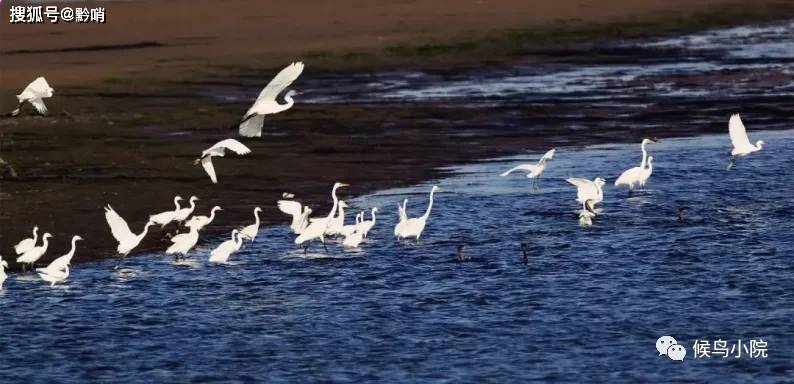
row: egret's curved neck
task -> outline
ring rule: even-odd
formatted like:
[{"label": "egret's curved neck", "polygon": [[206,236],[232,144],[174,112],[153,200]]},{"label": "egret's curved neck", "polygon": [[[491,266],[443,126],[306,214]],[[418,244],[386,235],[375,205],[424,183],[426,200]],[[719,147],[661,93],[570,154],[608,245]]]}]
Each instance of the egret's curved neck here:
[{"label": "egret's curved neck", "polygon": [[179,199],[175,198],[174,201],[175,206],[175,210],[177,210],[181,209],[179,202]]},{"label": "egret's curved neck", "polygon": [[646,143],[643,141],[642,145],[641,143],[642,157],[641,166],[643,169],[646,165],[647,163],[647,158]]},{"label": "egret's curved neck", "polygon": [[[239,233],[233,233],[232,235],[232,239],[235,243],[236,248],[240,248],[242,244],[243,240]],[[235,236],[236,234],[236,238],[235,240]]]},{"label": "egret's curved neck", "polygon": [[256,210],[254,211],[255,219],[255,223],[258,227],[259,223],[260,225],[259,210]]},{"label": "egret's curved neck", "polygon": [[153,225],[154,224],[150,222],[146,224],[141,234],[139,235],[138,236],[139,242],[148,232],[148,230],[151,225]]},{"label": "egret's curved neck", "polygon": [[293,107],[294,103],[293,99],[290,95],[286,95],[284,98],[286,102],[287,103],[281,104],[279,104],[280,109],[279,112],[285,111]]},{"label": "egret's curved neck", "polygon": [[433,205],[434,195],[435,190],[433,189],[430,194],[428,207],[427,207],[426,211],[423,216],[425,218],[427,218],[429,215],[431,211]]},{"label": "egret's curved neck", "polygon": [[649,172],[652,172],[653,167],[652,164],[653,161],[649,160],[647,163],[647,168]]},{"label": "egret's curved neck", "polygon": [[33,231],[33,235],[34,245],[37,240],[37,236],[38,228],[36,227],[34,227]]},{"label": "egret's curved neck", "polygon": [[340,204],[339,206],[338,204],[338,216],[336,216],[340,219],[343,219],[344,217],[344,206]]},{"label": "egret's curved neck", "polygon": [[337,189],[336,185],[332,190],[332,194],[333,205],[327,217],[329,219],[333,218],[334,214],[335,214],[338,207],[338,199],[336,193]]},{"label": "egret's curved neck", "polygon": [[371,213],[373,226],[375,224],[376,220],[376,210],[374,209],[372,209]]},{"label": "egret's curved neck", "polygon": [[209,220],[210,222],[213,221],[216,213],[216,210],[214,209],[212,210],[211,211],[211,215],[210,213]]},{"label": "egret's curved neck", "polygon": [[48,246],[48,237],[44,236],[43,239],[42,249],[46,250]]},{"label": "egret's curved neck", "polygon": [[192,200],[190,202],[190,207],[191,211],[195,209],[195,200],[190,199]]},{"label": "egret's curved neck", "polygon": [[75,236],[72,240],[71,249],[68,254],[69,258],[71,258],[74,254],[76,250],[76,243],[78,240]]}]

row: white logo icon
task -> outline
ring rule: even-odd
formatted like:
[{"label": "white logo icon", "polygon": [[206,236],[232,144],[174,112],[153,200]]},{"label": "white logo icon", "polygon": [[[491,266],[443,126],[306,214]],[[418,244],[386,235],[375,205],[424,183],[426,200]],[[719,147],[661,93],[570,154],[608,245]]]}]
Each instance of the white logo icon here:
[{"label": "white logo icon", "polygon": [[683,361],[686,354],[686,350],[683,346],[679,345],[675,339],[671,336],[662,336],[657,340],[656,344],[656,348],[659,353],[659,356],[666,355],[671,359],[677,361]]}]

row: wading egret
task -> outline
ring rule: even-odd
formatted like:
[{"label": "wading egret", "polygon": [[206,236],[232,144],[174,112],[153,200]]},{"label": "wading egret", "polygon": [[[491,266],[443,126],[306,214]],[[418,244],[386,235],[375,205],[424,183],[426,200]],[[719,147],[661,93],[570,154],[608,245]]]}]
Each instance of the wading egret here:
[{"label": "wading egret", "polygon": [[32,232],[33,236],[34,237],[25,239],[21,241],[16,245],[15,245],[14,249],[17,255],[20,255],[26,252],[35,247],[38,237],[37,233],[39,228],[35,225]]},{"label": "wading egret", "polygon": [[[309,224],[293,242],[298,245],[314,240],[319,239],[325,247],[324,239],[324,235],[329,224],[337,210],[339,201],[337,195],[337,189],[349,185],[337,181],[333,186],[331,194],[333,202],[333,205],[327,216],[323,218],[311,219]],[[307,244],[303,251],[306,252],[309,244]]]},{"label": "wading egret", "polygon": [[738,113],[731,116],[729,123],[729,133],[733,147],[730,160],[729,159],[728,170],[732,167],[737,157],[743,157],[763,149],[764,141],[762,140],[758,140],[755,145],[751,144],[744,125]]},{"label": "wading egret", "polygon": [[243,241],[239,234],[238,230],[234,229],[231,234],[231,239],[227,240],[222,243],[210,253],[209,262],[218,263],[226,263],[228,260],[231,254],[237,251],[241,248]]},{"label": "wading egret", "polygon": [[[651,139],[646,138],[641,141],[642,158],[640,165],[629,169],[623,172],[616,180],[614,184],[616,186],[623,186],[627,187],[631,193],[637,184],[644,184],[643,180],[647,181],[647,178],[643,179],[644,174],[647,164],[648,155],[646,148],[646,144],[651,144],[657,142]],[[650,177],[650,173],[648,173],[648,177]]]},{"label": "wading egret", "polygon": [[434,185],[431,189],[428,206],[425,213],[420,217],[407,219],[401,231],[397,234],[398,239],[414,238],[418,241],[425,227],[433,205],[434,197],[434,193],[440,189],[439,187]]},{"label": "wading egret", "polygon": [[649,179],[653,171],[653,162],[654,158],[653,156],[649,156],[647,162],[647,166],[643,170],[640,177],[639,184],[643,188]]},{"label": "wading egret", "polygon": [[259,213],[263,210],[259,207],[254,208],[255,223],[245,227],[240,230],[239,235],[241,238],[249,240],[253,242],[258,233],[259,228],[260,224],[260,220]]},{"label": "wading egret", "polygon": [[279,210],[284,213],[292,216],[292,222],[290,227],[294,234],[300,234],[305,229],[308,224],[308,218],[312,211],[308,206],[302,206],[298,201],[284,200],[278,200],[277,205]]},{"label": "wading egret", "polygon": [[534,179],[533,182],[533,188],[539,188],[539,181],[540,177],[544,171],[546,166],[546,162],[552,159],[556,151],[556,147],[546,152],[539,160],[536,164],[522,164],[515,167],[499,175],[502,176],[507,176],[511,173],[515,171],[523,171],[527,173],[526,178]]},{"label": "wading egret", "polygon": [[361,221],[362,221],[363,217],[363,212],[356,214],[355,218],[355,222],[354,224],[344,225],[342,228],[339,232],[339,234],[346,237],[349,236],[358,229]]},{"label": "wading egret", "polygon": [[565,180],[576,187],[577,187],[577,201],[583,204],[586,200],[593,199],[593,205],[603,201],[603,187],[605,184],[605,180],[599,177],[591,181],[586,179],[573,177]]},{"label": "wading egret", "polygon": [[345,237],[342,243],[343,247],[348,248],[355,248],[359,246],[363,239],[363,234],[360,230],[355,230]]},{"label": "wading egret", "polygon": [[[50,263],[47,267],[42,269],[55,270],[62,270],[66,267],[71,266],[71,261],[76,251],[76,245],[77,241],[83,240],[82,236],[74,235],[71,241],[71,247],[70,251],[66,254],[57,258]],[[36,270],[40,273],[41,268]]]},{"label": "wading egret", "polygon": [[189,228],[194,227],[198,230],[200,230],[211,223],[214,219],[217,211],[223,210],[220,206],[215,206],[211,209],[210,216],[194,216],[184,225]]},{"label": "wading egret", "polygon": [[7,278],[7,275],[5,271],[6,268],[8,268],[8,265],[6,261],[2,259],[2,256],[0,256],[0,291],[3,287],[4,282]]},{"label": "wading egret", "polygon": [[16,109],[11,112],[12,116],[17,116],[20,112],[23,105],[26,101],[33,105],[38,112],[43,115],[47,114],[48,110],[42,99],[45,98],[53,97],[54,88],[51,88],[44,77],[38,77],[25,88],[17,97],[19,103]]},{"label": "wading egret", "polygon": [[401,233],[404,227],[407,220],[407,216],[406,209],[408,198],[404,199],[402,206],[398,204],[398,222],[395,226],[394,231],[394,235],[399,237],[399,233]]},{"label": "wading egret", "polygon": [[183,199],[179,196],[176,196],[173,201],[174,201],[175,209],[171,211],[167,211],[159,213],[154,215],[150,215],[149,219],[152,223],[157,224],[161,226],[161,228],[170,223],[174,220],[177,214],[180,210],[180,206],[179,201]]},{"label": "wading egret", "polygon": [[195,196],[191,196],[190,201],[189,199],[190,205],[189,207],[179,209],[175,211],[174,219],[173,220],[180,223],[184,222],[193,212],[195,208],[195,202],[200,199]]},{"label": "wading egret", "polygon": [[294,105],[293,95],[300,94],[292,90],[288,91],[284,96],[285,104],[279,104],[276,100],[277,96],[295,81],[301,75],[305,65],[301,62],[295,62],[282,69],[260,93],[252,107],[247,111],[239,125],[239,134],[246,137],[261,137],[263,123],[265,115],[274,114],[288,110]]},{"label": "wading egret", "polygon": [[123,260],[134,248],[138,246],[147,233],[150,226],[155,223],[148,221],[145,225],[141,233],[137,235],[132,232],[124,219],[109,205],[105,209],[105,214],[106,220],[111,230],[111,233],[118,243],[117,252],[119,255],[119,261],[116,266],[117,269]]},{"label": "wading egret", "polygon": [[344,208],[348,207],[347,202],[340,200],[338,203],[338,211],[337,215],[330,220],[326,229],[325,235],[336,235],[341,234],[342,229],[344,226],[345,215]]},{"label": "wading egret", "polygon": [[376,214],[378,211],[378,207],[373,207],[371,210],[371,214],[372,220],[364,220],[364,216],[362,212],[362,219],[358,226],[359,230],[365,238],[367,236],[369,231],[373,228],[376,223]]},{"label": "wading egret", "polygon": [[246,146],[240,142],[234,139],[226,139],[221,141],[220,141],[211,147],[203,151],[201,157],[194,161],[194,165],[201,164],[213,183],[217,183],[217,179],[212,160],[213,157],[221,157],[225,156],[225,152],[227,149],[232,151],[239,155],[245,155],[251,153],[251,150]]},{"label": "wading egret", "polygon": [[175,255],[175,259],[179,261],[180,255],[184,258],[187,254],[197,243],[199,235],[196,227],[191,227],[188,233],[179,234],[171,238],[172,245],[166,250],[166,254],[171,254]]},{"label": "wading egret", "polygon": [[33,247],[16,259],[16,263],[23,264],[23,271],[25,270],[24,266],[28,266],[31,270],[34,267],[36,262],[43,256],[46,251],[48,247],[48,239],[53,236],[49,233],[45,233],[42,237],[42,245]]},{"label": "wading egret", "polygon": [[54,286],[57,282],[58,283],[65,281],[68,277],[70,272],[68,265],[65,268],[57,270],[53,270],[46,268],[41,268],[37,269],[37,272],[42,279],[46,282],[50,283],[50,286]]}]

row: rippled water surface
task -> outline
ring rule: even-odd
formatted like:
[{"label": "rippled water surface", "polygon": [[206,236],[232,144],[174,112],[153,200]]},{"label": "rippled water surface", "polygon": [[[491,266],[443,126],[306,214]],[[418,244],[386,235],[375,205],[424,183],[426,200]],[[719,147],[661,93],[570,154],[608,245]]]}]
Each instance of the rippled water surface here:
[{"label": "rippled water surface", "polygon": [[[0,296],[0,341],[2,382],[130,382],[363,381],[401,381],[497,382],[537,380],[565,382],[676,381],[777,382],[792,378],[794,353],[794,273],[790,224],[794,131],[753,131],[750,137],[765,139],[769,147],[726,172],[727,135],[665,140],[649,147],[657,162],[649,187],[630,196],[610,184],[621,170],[635,165],[641,156],[637,144],[560,149],[536,192],[523,176],[499,177],[500,172],[537,154],[484,161],[450,170],[453,176],[436,182],[441,188],[425,235],[419,243],[395,241],[392,235],[397,203],[407,196],[410,216],[418,216],[425,208],[429,183],[348,200],[356,208],[379,206],[383,212],[369,240],[357,251],[343,251],[338,244],[303,251],[293,248],[286,225],[262,230],[255,244],[233,257],[231,266],[212,266],[205,261],[214,239],[198,249],[187,268],[160,254],[131,258],[124,274],[114,273],[110,262],[75,265],[68,283],[51,288],[32,276],[12,276]],[[691,346],[696,339],[765,339],[769,345],[768,359],[693,359]],[[563,180],[570,175],[609,178],[602,214],[588,230],[577,226],[575,189]],[[668,333],[689,349],[682,364],[656,355],[655,340]],[[691,208],[684,224],[676,222],[676,207]],[[465,244],[465,263],[455,262],[455,246]],[[529,245],[529,264],[521,263],[520,242]]]}]

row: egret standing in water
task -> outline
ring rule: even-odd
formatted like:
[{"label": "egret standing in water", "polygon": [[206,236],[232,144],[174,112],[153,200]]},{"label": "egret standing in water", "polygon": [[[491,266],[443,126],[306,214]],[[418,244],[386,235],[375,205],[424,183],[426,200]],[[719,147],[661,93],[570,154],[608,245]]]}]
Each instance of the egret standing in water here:
[{"label": "egret standing in water", "polygon": [[231,254],[239,250],[242,246],[243,241],[239,234],[238,230],[234,229],[231,234],[231,239],[227,240],[222,243],[210,253],[209,262],[218,263],[226,263],[228,260]]},{"label": "egret standing in water", "polygon": [[200,230],[211,223],[215,219],[216,211],[222,210],[222,208],[218,206],[215,206],[211,209],[210,216],[194,216],[184,225],[189,228],[194,227],[198,230]]},{"label": "egret standing in water", "polygon": [[48,247],[48,239],[53,236],[49,233],[45,233],[42,237],[43,242],[41,246],[35,246],[31,248],[26,252],[16,259],[16,263],[23,264],[23,271],[25,270],[24,266],[28,266],[31,270],[35,265],[35,263],[45,254]]},{"label": "egret standing in water", "polygon": [[500,176],[507,176],[511,173],[515,171],[522,171],[527,172],[526,178],[533,179],[533,188],[538,190],[539,186],[539,180],[546,167],[546,162],[552,159],[556,151],[556,147],[546,152],[539,160],[536,164],[522,164],[515,167],[501,174]]},{"label": "egret standing in water", "polygon": [[17,116],[21,111],[22,106],[26,102],[30,102],[40,114],[45,115],[49,112],[43,101],[44,98],[48,98],[53,96],[54,89],[51,88],[44,77],[38,77],[25,88],[17,97],[19,103],[16,109],[10,113],[13,116]]},{"label": "egret standing in water", "polygon": [[372,220],[364,220],[364,215],[362,212],[362,220],[358,225],[359,229],[364,237],[367,237],[369,231],[373,228],[376,223],[376,214],[378,211],[378,207],[373,207],[371,210],[371,214]]},{"label": "egret standing in water", "polygon": [[592,199],[594,205],[597,203],[602,202],[604,197],[603,192],[603,187],[605,184],[605,179],[598,177],[592,181],[581,178],[572,177],[565,180],[576,187],[577,187],[577,201],[580,203],[585,203],[585,201]]},{"label": "egret standing in water", "polygon": [[308,224],[308,218],[312,211],[308,206],[302,206],[300,202],[289,200],[278,200],[277,205],[279,210],[284,213],[292,216],[292,222],[290,227],[294,234],[300,234],[305,229]]},{"label": "egret standing in water", "polygon": [[295,104],[292,96],[300,93],[290,90],[284,96],[285,103],[281,104],[276,101],[277,96],[294,82],[301,75],[305,65],[301,62],[296,62],[289,65],[280,71],[260,93],[252,107],[247,111],[239,125],[239,134],[246,137],[261,137],[265,115],[280,113],[289,109]]},{"label": "egret standing in water", "polygon": [[149,219],[152,223],[160,225],[162,228],[168,224],[174,221],[177,214],[181,209],[179,202],[183,199],[179,196],[176,196],[173,201],[175,206],[175,209],[171,211],[165,211],[154,215],[150,215]]},{"label": "egret standing in water", "polygon": [[398,239],[405,239],[413,237],[418,241],[425,227],[433,205],[434,197],[434,193],[440,189],[439,187],[434,185],[431,189],[428,206],[425,213],[420,217],[407,219],[399,234],[397,235]]},{"label": "egret standing in water", "polygon": [[221,157],[225,156],[225,152],[227,149],[232,151],[239,155],[245,155],[251,153],[251,150],[246,146],[240,142],[234,139],[226,139],[217,143],[211,147],[203,151],[201,157],[193,162],[196,165],[200,163],[210,178],[213,183],[217,183],[217,178],[212,161],[212,157]]},{"label": "egret standing in water", "polygon": [[239,233],[240,238],[248,240],[252,242],[257,236],[260,224],[260,220],[259,213],[263,210],[259,207],[254,208],[255,223],[247,226],[241,229]]},{"label": "egret standing in water", "polygon": [[36,271],[43,280],[50,283],[52,287],[57,283],[66,280],[69,275],[69,269],[71,262],[76,250],[76,241],[83,240],[82,237],[75,235],[72,239],[70,252],[54,260],[45,268],[38,268]]},{"label": "egret standing in water", "polygon": [[137,247],[148,232],[149,227],[154,224],[152,221],[148,221],[145,225],[143,231],[137,235],[132,232],[124,219],[109,205],[105,209],[105,214],[106,220],[111,230],[113,236],[118,243],[117,252],[119,255],[119,260],[115,268],[118,269],[126,256],[136,247]]},{"label": "egret standing in water", "polygon": [[644,185],[644,184],[650,176],[650,172],[646,172],[646,168],[648,165],[648,154],[645,146],[648,144],[657,143],[653,139],[644,138],[641,143],[642,157],[640,165],[629,169],[623,172],[616,180],[614,184],[616,186],[623,186],[628,187],[630,193],[632,192],[636,185]]},{"label": "egret standing in water", "polygon": [[172,245],[166,250],[166,254],[174,254],[177,261],[180,259],[180,255],[184,258],[187,254],[197,243],[199,235],[197,227],[191,227],[189,232],[176,235],[171,239]]},{"label": "egret standing in water", "polygon": [[395,226],[394,231],[394,235],[398,237],[402,231],[405,226],[407,219],[407,210],[406,212],[408,198],[403,200],[402,205],[398,204],[398,222]]},{"label": "egret standing in water", "polygon": [[[326,217],[320,218],[310,219],[309,224],[294,241],[295,244],[300,245],[319,238],[325,248],[324,238],[327,228],[337,210],[339,202],[337,195],[337,189],[339,188],[348,186],[348,184],[336,182],[333,187],[331,193],[333,204],[331,209]],[[309,244],[308,243],[304,249],[304,253],[308,248]]]},{"label": "egret standing in water", "polygon": [[6,275],[5,269],[9,267],[6,261],[2,259],[2,257],[0,254],[0,290],[2,290],[4,282],[7,278],[7,273]]},{"label": "egret standing in water", "polygon": [[762,140],[758,140],[755,145],[751,144],[745,127],[738,113],[731,116],[729,123],[729,133],[733,147],[727,169],[731,169],[737,157],[743,157],[763,149],[764,141]]},{"label": "egret standing in water", "polygon": [[36,246],[37,241],[38,237],[37,233],[39,228],[35,225],[32,232],[33,237],[25,239],[21,241],[16,245],[15,245],[14,249],[17,255],[20,255],[28,251]]},{"label": "egret standing in water", "polygon": [[337,215],[330,220],[326,229],[326,235],[336,235],[340,234],[344,226],[345,215],[344,208],[349,207],[345,201],[340,200],[338,203],[338,211]]},{"label": "egret standing in water", "polygon": [[644,187],[647,182],[649,179],[653,171],[653,162],[654,158],[653,156],[649,156],[647,162],[647,166],[643,169],[639,182],[640,187]]}]

